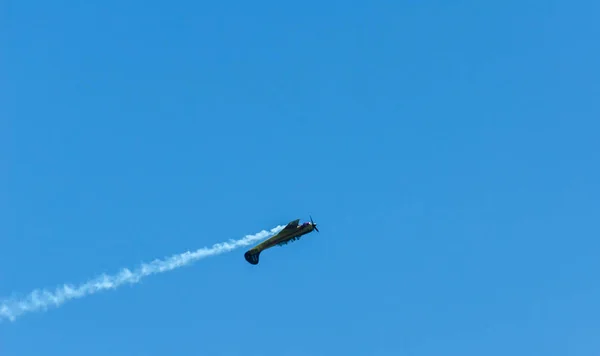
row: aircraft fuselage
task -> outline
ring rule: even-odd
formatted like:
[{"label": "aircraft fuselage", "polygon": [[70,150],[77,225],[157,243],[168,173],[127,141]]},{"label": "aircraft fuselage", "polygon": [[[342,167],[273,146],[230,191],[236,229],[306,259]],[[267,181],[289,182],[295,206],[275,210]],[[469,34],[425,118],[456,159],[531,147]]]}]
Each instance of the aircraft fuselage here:
[{"label": "aircraft fuselage", "polygon": [[282,231],[278,234],[268,239],[257,246],[256,247],[257,249],[262,250],[278,245],[284,245],[291,241],[294,241],[303,235],[312,232],[315,228],[309,223],[298,226],[290,231]]},{"label": "aircraft fuselage", "polygon": [[278,245],[281,246],[300,238],[301,236],[316,230],[316,225],[311,222],[307,222],[297,226],[299,219],[289,223],[287,226],[274,236],[266,240],[247,251],[244,255],[245,259],[250,263],[254,265],[258,264],[260,253],[265,250]]},{"label": "aircraft fuselage", "polygon": [[258,264],[259,255],[263,251],[277,245],[281,246],[286,245],[289,241],[294,241],[304,235],[315,230],[315,225],[309,222],[296,226],[289,226],[295,222],[292,222],[282,230],[274,236],[262,242],[244,253],[244,258],[250,263],[254,265]]}]

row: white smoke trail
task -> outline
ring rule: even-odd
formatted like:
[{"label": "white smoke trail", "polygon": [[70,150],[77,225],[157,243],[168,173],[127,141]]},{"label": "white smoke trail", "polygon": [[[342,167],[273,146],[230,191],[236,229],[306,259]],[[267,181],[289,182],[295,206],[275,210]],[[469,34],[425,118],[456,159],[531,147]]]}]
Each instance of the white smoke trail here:
[{"label": "white smoke trail", "polygon": [[205,247],[192,252],[189,251],[166,258],[162,260],[157,259],[149,263],[144,263],[133,271],[125,268],[118,273],[111,276],[104,274],[76,287],[66,284],[57,288],[53,291],[43,290],[35,290],[26,297],[22,299],[11,298],[0,301],[0,323],[4,318],[13,321],[24,313],[46,310],[50,307],[58,307],[70,300],[84,297],[108,289],[114,289],[126,283],[133,284],[138,282],[144,277],[154,274],[170,271],[184,266],[203,258],[228,252],[239,247],[245,246],[279,232],[285,226],[277,226],[268,232],[264,230],[254,235],[247,235],[242,239],[216,244],[209,248]]}]

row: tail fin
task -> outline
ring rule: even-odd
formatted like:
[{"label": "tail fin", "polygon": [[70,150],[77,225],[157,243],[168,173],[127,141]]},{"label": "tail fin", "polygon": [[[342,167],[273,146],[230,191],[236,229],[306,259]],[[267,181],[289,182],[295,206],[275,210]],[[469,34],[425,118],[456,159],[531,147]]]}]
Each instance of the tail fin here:
[{"label": "tail fin", "polygon": [[246,261],[253,265],[257,265],[259,262],[259,256],[261,251],[259,250],[251,249],[244,254]]}]

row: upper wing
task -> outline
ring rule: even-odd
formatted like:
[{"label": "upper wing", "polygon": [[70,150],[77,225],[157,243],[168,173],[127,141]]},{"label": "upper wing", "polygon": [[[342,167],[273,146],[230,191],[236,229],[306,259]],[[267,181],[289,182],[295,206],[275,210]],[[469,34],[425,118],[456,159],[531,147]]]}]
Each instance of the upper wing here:
[{"label": "upper wing", "polygon": [[297,220],[292,221],[286,225],[286,227],[281,231],[286,230],[290,230],[296,228],[297,228],[300,219],[295,219]]}]

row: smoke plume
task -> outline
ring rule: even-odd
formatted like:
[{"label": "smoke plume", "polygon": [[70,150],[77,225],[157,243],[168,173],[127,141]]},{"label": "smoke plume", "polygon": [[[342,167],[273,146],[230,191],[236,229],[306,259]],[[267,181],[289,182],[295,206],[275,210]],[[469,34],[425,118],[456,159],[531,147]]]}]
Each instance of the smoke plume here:
[{"label": "smoke plume", "polygon": [[14,321],[23,314],[38,311],[44,311],[51,307],[59,307],[70,300],[85,297],[109,289],[115,289],[125,284],[136,284],[143,278],[150,275],[167,272],[190,264],[200,259],[228,252],[240,247],[245,246],[279,232],[285,226],[278,226],[268,231],[264,230],[254,235],[247,235],[242,239],[216,244],[209,248],[205,247],[194,251],[189,251],[163,259],[157,259],[149,263],[144,263],[132,271],[126,268],[114,275],[103,274],[78,286],[67,284],[58,287],[53,291],[45,289],[33,291],[24,298],[12,298],[0,300],[0,321],[8,319]]}]

